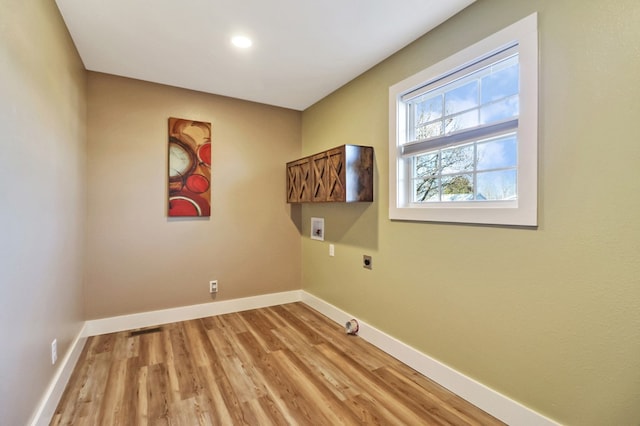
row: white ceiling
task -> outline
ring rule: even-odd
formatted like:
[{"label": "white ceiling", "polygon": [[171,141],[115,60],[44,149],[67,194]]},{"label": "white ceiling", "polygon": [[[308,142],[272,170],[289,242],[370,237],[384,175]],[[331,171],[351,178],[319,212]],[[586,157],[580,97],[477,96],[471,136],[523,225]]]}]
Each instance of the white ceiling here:
[{"label": "white ceiling", "polygon": [[[106,73],[295,109],[303,110],[416,39],[476,0],[178,0],[55,0],[85,65],[88,70]],[[238,33],[250,36],[255,44],[247,50],[239,50],[230,44],[230,38]]]}]

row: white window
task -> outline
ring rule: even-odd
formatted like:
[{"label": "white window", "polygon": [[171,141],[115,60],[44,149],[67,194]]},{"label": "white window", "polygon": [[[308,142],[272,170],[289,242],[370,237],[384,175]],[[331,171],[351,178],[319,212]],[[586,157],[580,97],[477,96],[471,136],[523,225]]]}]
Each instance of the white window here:
[{"label": "white window", "polygon": [[537,18],[534,14],[407,79],[390,87],[390,200],[389,213],[391,219],[530,226],[537,226]]}]

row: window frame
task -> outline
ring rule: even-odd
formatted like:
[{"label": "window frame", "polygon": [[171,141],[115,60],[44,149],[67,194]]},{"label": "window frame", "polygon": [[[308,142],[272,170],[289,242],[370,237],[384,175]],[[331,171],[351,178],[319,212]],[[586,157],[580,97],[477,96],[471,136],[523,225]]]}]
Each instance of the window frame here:
[{"label": "window frame", "polygon": [[[534,13],[473,45],[389,87],[389,216],[391,220],[401,220],[527,226],[537,226],[538,176],[538,46],[537,17]],[[513,45],[517,46],[520,66],[520,89],[519,96],[520,110],[517,129],[518,139],[517,200],[412,203],[410,166],[411,158],[405,159],[403,155],[403,146],[406,133],[406,108],[402,98],[408,94],[470,66]]]}]

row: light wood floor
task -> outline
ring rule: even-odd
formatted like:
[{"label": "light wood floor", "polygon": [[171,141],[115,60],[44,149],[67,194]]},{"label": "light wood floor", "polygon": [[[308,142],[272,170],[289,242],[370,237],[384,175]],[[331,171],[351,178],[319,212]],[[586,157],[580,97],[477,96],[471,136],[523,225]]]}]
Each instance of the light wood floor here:
[{"label": "light wood floor", "polygon": [[89,338],[52,421],[51,425],[272,425],[348,425],[352,424],[417,425],[494,425],[500,422],[359,338],[345,334],[344,329],[302,303],[285,305],[165,325],[159,330],[147,329],[141,333],[123,332]]}]

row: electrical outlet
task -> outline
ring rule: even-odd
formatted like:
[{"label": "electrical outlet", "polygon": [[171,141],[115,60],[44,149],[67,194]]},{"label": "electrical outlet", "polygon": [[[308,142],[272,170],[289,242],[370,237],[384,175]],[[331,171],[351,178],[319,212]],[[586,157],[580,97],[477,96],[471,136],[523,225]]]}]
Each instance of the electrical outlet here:
[{"label": "electrical outlet", "polygon": [[56,363],[57,359],[57,339],[54,339],[51,344],[51,360],[53,366]]},{"label": "electrical outlet", "polygon": [[368,255],[363,255],[363,267],[367,269],[372,269],[372,257]]},{"label": "electrical outlet", "polygon": [[212,293],[217,293],[218,291],[218,282],[217,280],[213,280],[209,282],[209,292]]}]

